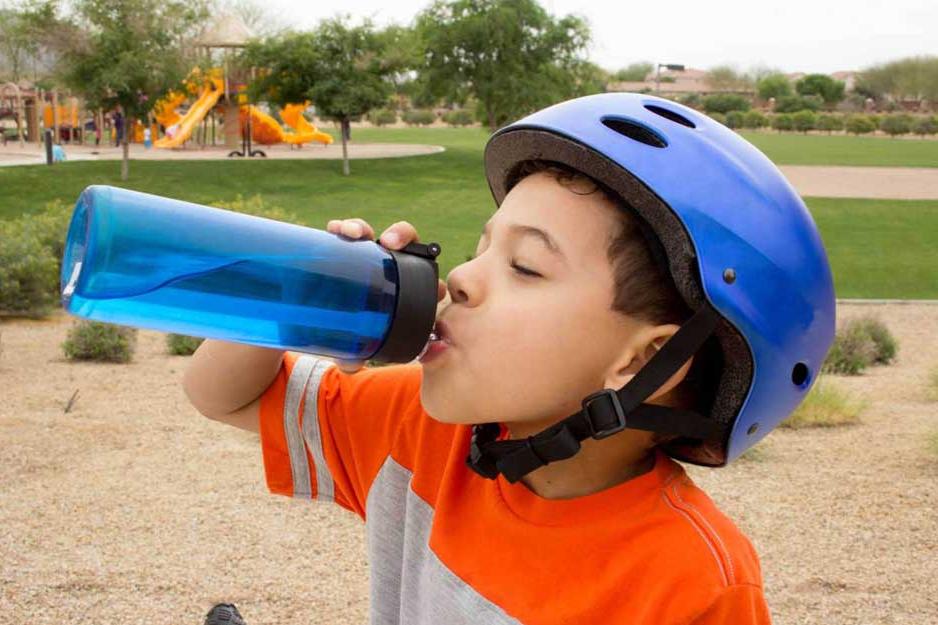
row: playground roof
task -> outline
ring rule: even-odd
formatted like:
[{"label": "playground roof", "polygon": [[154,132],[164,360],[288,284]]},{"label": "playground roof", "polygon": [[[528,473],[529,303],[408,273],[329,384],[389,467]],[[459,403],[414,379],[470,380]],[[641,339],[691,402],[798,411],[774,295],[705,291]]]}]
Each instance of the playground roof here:
[{"label": "playground roof", "polygon": [[229,47],[236,48],[245,46],[248,40],[255,36],[239,16],[232,14],[223,14],[213,23],[206,30],[197,41],[197,45],[208,47]]}]

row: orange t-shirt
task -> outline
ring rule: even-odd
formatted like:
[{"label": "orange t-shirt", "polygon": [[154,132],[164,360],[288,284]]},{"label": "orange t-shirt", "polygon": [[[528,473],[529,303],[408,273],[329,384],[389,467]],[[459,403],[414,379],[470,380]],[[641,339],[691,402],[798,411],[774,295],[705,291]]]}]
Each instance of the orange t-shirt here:
[{"label": "orange t-shirt", "polygon": [[520,482],[484,479],[466,466],[472,427],[438,423],[420,405],[421,366],[414,364],[365,369],[353,375],[344,374],[328,360],[288,351],[280,372],[262,397],[260,431],[267,487],[276,494],[335,502],[365,520],[371,579],[371,622],[376,624],[437,625],[525,623],[529,624],[744,625],[769,623],[758,559],[749,541],[690,479],[679,464],[659,452],[651,472],[591,495],[565,500],[542,499]]}]

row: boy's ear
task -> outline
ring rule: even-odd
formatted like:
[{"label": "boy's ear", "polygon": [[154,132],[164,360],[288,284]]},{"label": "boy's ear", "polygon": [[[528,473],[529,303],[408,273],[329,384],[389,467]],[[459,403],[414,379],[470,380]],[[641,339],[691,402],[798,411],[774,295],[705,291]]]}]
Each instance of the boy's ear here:
[{"label": "boy's ear", "polygon": [[[665,343],[681,328],[677,324],[664,324],[655,326],[646,326],[636,332],[621,353],[621,357],[614,363],[607,374],[605,381],[605,388],[620,389],[628,383],[658,352]],[[667,394],[685,378],[693,362],[693,356],[656,391],[644,401],[648,403],[655,403],[652,401]]]}]

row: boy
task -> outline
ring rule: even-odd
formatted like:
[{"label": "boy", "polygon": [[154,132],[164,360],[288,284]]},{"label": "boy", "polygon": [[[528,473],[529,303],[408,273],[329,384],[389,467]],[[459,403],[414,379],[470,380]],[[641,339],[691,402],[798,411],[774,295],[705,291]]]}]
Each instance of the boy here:
[{"label": "boy", "polygon": [[[413,624],[505,623],[768,624],[757,557],[749,542],[669,456],[715,467],[733,459],[781,421],[804,396],[833,336],[833,293],[823,248],[803,205],[771,163],[735,134],[689,108],[639,94],[603,94],[561,103],[498,131],[486,147],[486,174],[499,208],[485,226],[474,258],[452,270],[445,285],[452,299],[439,311],[434,342],[418,363],[357,371],[362,363],[333,363],[310,355],[205,340],[184,379],[187,395],[203,415],[260,433],[267,484],[273,493],[335,502],[365,519],[371,567],[371,622]],[[404,221],[381,235],[384,247],[400,250],[418,234]],[[330,221],[328,231],[354,238],[375,236],[362,220]]]}]

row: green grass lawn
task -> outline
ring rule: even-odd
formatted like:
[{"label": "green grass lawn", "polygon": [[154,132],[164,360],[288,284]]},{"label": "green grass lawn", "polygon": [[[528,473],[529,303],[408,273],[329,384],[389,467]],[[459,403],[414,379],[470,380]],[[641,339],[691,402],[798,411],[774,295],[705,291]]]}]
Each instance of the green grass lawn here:
[{"label": "green grass lawn", "polygon": [[[261,195],[267,204],[291,210],[297,222],[323,229],[330,218],[360,217],[370,222],[379,232],[397,220],[414,222],[424,241],[439,241],[444,249],[440,261],[443,276],[474,251],[480,229],[495,208],[483,176],[481,151],[488,133],[480,129],[428,129],[353,129],[353,139],[363,142],[386,141],[441,144],[448,148],[445,153],[409,158],[352,161],[352,177],[343,177],[339,161],[133,161],[126,186],[119,181],[119,162],[71,162],[60,165],[0,168],[0,220],[39,210],[49,201],[59,199],[71,204],[88,184],[110,184],[202,203]],[[808,198],[831,258],[838,296],[873,298],[938,298],[938,250],[934,244],[938,231],[938,201],[892,201]],[[895,141],[869,138],[855,144],[860,152],[868,142],[902,147],[926,142],[938,150],[938,142]],[[779,137],[783,140],[765,151],[788,149],[787,140],[812,142],[827,137]]]}]

